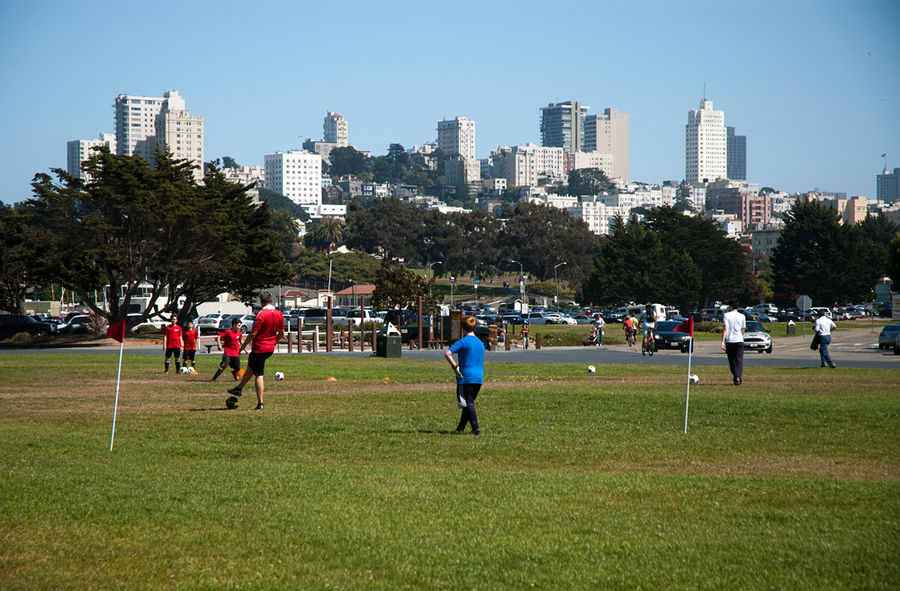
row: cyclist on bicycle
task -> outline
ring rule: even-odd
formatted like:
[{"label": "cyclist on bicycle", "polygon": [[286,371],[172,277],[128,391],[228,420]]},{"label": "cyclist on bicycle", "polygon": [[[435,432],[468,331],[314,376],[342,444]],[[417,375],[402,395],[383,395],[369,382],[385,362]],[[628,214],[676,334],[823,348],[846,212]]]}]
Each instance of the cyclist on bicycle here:
[{"label": "cyclist on bicycle", "polygon": [[643,317],[642,328],[643,333],[642,350],[642,356],[648,353],[652,356],[655,349],[654,337],[653,333],[656,325],[655,313],[653,307],[647,304]]}]

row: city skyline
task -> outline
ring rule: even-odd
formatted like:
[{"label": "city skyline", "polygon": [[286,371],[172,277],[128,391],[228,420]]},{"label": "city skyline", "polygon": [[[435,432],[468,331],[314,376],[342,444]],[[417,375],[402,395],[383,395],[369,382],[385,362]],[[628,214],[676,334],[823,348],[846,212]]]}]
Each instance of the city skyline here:
[{"label": "city skyline", "polygon": [[[119,94],[157,96],[165,90],[179,90],[194,115],[205,118],[205,159],[230,156],[244,166],[262,166],[264,155],[298,149],[305,138],[320,138],[324,113],[341,113],[350,125],[350,144],[383,155],[391,142],[409,147],[436,140],[435,121],[464,117],[475,121],[478,131],[477,158],[487,158],[496,147],[540,143],[540,109],[551,103],[578,101],[599,113],[611,107],[629,115],[630,180],[653,183],[684,178],[684,115],[705,95],[725,112],[725,122],[747,137],[749,181],[791,192],[819,189],[875,197],[875,179],[883,167],[882,152],[892,170],[900,161],[900,78],[895,74],[900,48],[900,8],[893,2],[800,2],[726,6],[712,2],[588,6],[574,23],[567,16],[541,10],[541,3],[454,4],[454,8],[399,2],[385,7],[357,1],[325,4],[267,2],[250,10],[241,2],[166,2],[146,15],[135,7],[104,1],[85,5],[50,1],[0,5],[1,97],[0,200],[9,203],[29,198],[32,175],[66,165],[66,143],[114,132],[114,100]],[[532,44],[525,57],[498,50]],[[452,33],[454,44],[442,42]]]}]

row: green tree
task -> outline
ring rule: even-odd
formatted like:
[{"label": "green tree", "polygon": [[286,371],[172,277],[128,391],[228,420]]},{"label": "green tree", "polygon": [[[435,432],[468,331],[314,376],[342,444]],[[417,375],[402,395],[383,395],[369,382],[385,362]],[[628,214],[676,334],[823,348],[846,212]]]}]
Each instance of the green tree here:
[{"label": "green tree", "polygon": [[892,279],[895,285],[900,284],[900,233],[897,233],[891,240],[889,247],[888,277]]},{"label": "green tree", "polygon": [[259,193],[259,201],[267,203],[272,211],[285,211],[295,219],[303,222],[308,221],[310,217],[304,208],[283,195],[274,191],[262,187],[256,186]]},{"label": "green tree", "polygon": [[370,170],[370,163],[366,155],[358,151],[351,146],[334,148],[329,155],[330,165],[330,173],[333,178],[340,177],[346,175],[355,175],[361,177],[365,176]]},{"label": "green tree", "polygon": [[417,305],[418,297],[423,296],[423,310],[434,311],[437,307],[439,295],[428,295],[440,293],[434,289],[434,278],[427,279],[408,270],[402,263],[383,261],[379,270],[375,281],[376,287],[372,297],[372,305],[377,309],[407,308]]},{"label": "green tree", "polygon": [[358,249],[371,254],[381,254],[386,259],[400,258],[406,260],[419,260],[422,242],[422,233],[424,218],[422,210],[413,206],[405,205],[394,197],[375,200],[369,209],[355,209],[348,212],[344,233],[345,243],[350,249]]},{"label": "green tree", "polygon": [[780,305],[792,305],[798,295],[809,295],[815,304],[830,305],[840,302],[859,301],[865,298],[884,270],[872,257],[871,242],[866,240],[860,225],[841,225],[838,210],[815,201],[798,199],[785,216],[785,224],[771,258],[776,303]]},{"label": "green tree", "polygon": [[587,281],[585,297],[594,304],[615,305],[627,302],[676,304],[683,310],[689,310],[698,305],[702,280],[700,270],[687,253],[669,246],[653,231],[632,215],[627,223],[618,216],[614,222],[612,234],[604,239],[600,253],[595,262],[595,269]]},{"label": "green tree", "polygon": [[41,262],[46,255],[46,246],[31,229],[29,216],[21,213],[10,207],[0,204],[0,309],[15,313],[19,312],[28,292],[38,287],[42,279]]},{"label": "green tree", "polygon": [[224,156],[222,159],[222,169],[231,168],[241,168],[237,163],[232,157],[228,156]]},{"label": "green tree", "polygon": [[587,168],[585,169],[576,169],[569,172],[568,177],[568,194],[576,196],[583,195],[596,195],[613,189],[615,185],[607,176],[605,172],[597,168]]},{"label": "green tree", "polygon": [[674,251],[685,253],[701,272],[701,283],[699,293],[700,303],[718,300],[740,299],[747,286],[751,263],[747,251],[736,241],[725,235],[717,222],[683,214],[673,207],[664,206],[646,212],[645,223],[650,231],[655,233],[663,244]]},{"label": "green tree", "polygon": [[294,264],[296,276],[303,280],[310,280],[324,282],[328,280],[329,266],[329,258],[332,263],[332,280],[336,282],[346,282],[353,279],[359,283],[374,283],[380,266],[380,261],[372,256],[359,252],[342,253],[338,252],[328,255],[324,252],[309,250],[305,250],[298,257]]},{"label": "green tree", "polygon": [[683,180],[679,185],[676,192],[675,209],[683,212],[696,213],[697,211],[692,202],[691,197],[691,185]]},{"label": "green tree", "polygon": [[307,247],[323,251],[331,250],[343,244],[343,235],[344,225],[342,221],[336,218],[326,218],[316,223],[309,227],[303,241]]}]

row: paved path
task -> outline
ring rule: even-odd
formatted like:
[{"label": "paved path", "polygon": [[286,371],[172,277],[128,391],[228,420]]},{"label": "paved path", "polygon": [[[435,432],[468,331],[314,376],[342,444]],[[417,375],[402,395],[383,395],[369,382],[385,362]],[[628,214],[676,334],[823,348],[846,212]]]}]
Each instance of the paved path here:
[{"label": "paved path", "polygon": [[[601,347],[550,347],[539,350],[534,349],[490,352],[485,359],[489,362],[527,363],[631,364],[652,365],[686,365],[688,356],[675,350],[661,351],[650,357],[641,356],[639,346],[631,349],[626,345],[612,345]],[[900,356],[877,348],[877,334],[870,327],[835,332],[831,346],[831,355],[838,367],[900,369]],[[745,367],[819,367],[819,354],[808,349],[811,335],[776,338],[772,354],[749,352],[745,354]],[[115,354],[119,349],[118,344],[110,340],[98,346],[48,349],[1,349],[1,355],[20,354],[70,353]],[[697,366],[728,365],[718,341],[697,341],[691,364]],[[159,344],[126,343],[127,354],[163,355]],[[404,348],[402,354],[403,358],[439,360],[443,357],[443,350],[411,350]],[[370,357],[371,351],[361,352],[339,351],[313,354],[347,357]],[[212,356],[218,359],[221,353],[215,351],[208,355],[204,349],[198,352],[198,358]]]}]

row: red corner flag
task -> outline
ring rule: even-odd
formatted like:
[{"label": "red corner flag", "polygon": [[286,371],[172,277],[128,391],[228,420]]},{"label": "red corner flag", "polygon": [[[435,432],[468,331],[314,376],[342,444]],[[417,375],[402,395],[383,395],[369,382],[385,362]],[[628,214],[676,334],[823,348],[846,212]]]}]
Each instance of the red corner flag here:
[{"label": "red corner flag", "polygon": [[694,330],[694,323],[692,315],[686,320],[674,329],[676,331],[683,332],[687,332],[692,338]]},{"label": "red corner flag", "polygon": [[109,326],[107,332],[107,336],[121,343],[125,342],[124,341],[125,335],[125,327],[126,323],[124,320]]}]

